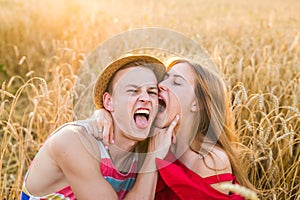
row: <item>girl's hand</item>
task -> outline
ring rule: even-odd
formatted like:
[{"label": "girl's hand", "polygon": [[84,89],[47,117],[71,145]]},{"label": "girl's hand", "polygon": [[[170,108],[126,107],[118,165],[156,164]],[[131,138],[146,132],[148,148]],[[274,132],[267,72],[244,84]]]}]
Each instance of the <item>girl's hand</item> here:
[{"label": "girl's hand", "polygon": [[167,154],[171,145],[171,143],[176,143],[175,131],[174,130],[177,124],[179,119],[179,115],[176,115],[175,117],[169,126],[169,127],[164,128],[162,129],[158,128],[154,128],[152,137],[150,140],[148,148],[148,153],[153,153],[153,155],[157,158],[163,159]]},{"label": "girl's hand", "polygon": [[113,128],[113,123],[112,118],[110,113],[104,109],[98,109],[100,110],[96,110],[90,120],[89,119],[88,128],[93,131],[91,131],[92,135],[97,139],[103,142],[104,146],[107,147],[111,142],[111,144],[114,143],[113,137],[114,139]]}]

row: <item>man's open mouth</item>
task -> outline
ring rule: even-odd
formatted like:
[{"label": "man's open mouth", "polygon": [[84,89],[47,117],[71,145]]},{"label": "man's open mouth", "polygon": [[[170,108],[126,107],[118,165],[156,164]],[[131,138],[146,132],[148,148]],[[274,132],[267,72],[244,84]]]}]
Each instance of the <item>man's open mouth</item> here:
[{"label": "man's open mouth", "polygon": [[148,127],[149,123],[149,116],[150,112],[149,109],[146,109],[143,108],[136,110],[134,114],[134,120],[138,128],[144,128]]}]

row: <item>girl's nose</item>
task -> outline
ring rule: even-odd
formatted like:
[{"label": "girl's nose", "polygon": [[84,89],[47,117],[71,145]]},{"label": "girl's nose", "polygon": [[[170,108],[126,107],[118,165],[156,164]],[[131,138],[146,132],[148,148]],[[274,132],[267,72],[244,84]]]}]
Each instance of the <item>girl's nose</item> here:
[{"label": "girl's nose", "polygon": [[161,82],[160,84],[159,82],[158,89],[161,91],[167,91],[167,87],[163,85],[163,82]]}]

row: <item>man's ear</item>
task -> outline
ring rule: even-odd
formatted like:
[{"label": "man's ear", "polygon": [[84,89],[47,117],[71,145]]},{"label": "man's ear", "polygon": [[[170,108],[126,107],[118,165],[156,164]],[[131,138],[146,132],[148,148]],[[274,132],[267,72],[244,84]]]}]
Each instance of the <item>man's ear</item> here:
[{"label": "man's ear", "polygon": [[111,112],[114,111],[113,106],[112,100],[112,96],[107,92],[106,91],[103,95],[103,105],[105,109]]}]

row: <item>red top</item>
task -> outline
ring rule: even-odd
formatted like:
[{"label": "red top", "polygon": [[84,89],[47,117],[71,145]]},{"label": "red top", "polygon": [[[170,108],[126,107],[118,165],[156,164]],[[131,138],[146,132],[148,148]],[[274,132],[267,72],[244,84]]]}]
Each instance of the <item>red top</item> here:
[{"label": "red top", "polygon": [[[155,199],[158,200],[173,199],[171,200],[182,199],[187,199],[191,200],[193,199],[228,200],[244,200],[244,198],[236,194],[225,194],[217,190],[209,185],[212,184],[226,181],[230,181],[234,184],[237,184],[236,180],[234,175],[228,173],[211,176],[203,178],[188,168],[181,162],[175,159],[173,154],[169,153],[165,159],[166,160],[162,160],[157,158],[156,162],[159,173],[158,178]],[[175,160],[174,163],[169,161]]]}]

